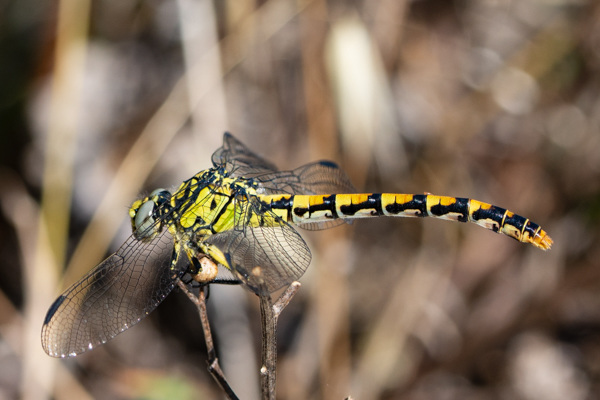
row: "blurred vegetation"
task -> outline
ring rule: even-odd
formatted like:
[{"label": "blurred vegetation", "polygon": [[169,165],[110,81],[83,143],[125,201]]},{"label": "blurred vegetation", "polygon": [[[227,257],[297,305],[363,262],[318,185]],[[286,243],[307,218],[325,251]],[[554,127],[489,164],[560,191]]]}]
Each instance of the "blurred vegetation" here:
[{"label": "blurred vegetation", "polygon": [[[95,265],[128,236],[127,208],[135,197],[156,187],[172,187],[207,166],[226,129],[253,149],[285,169],[324,157],[341,163],[359,190],[442,194],[474,198],[506,207],[541,224],[556,241],[552,250],[546,253],[472,226],[429,220],[372,220],[305,235],[315,255],[300,292],[281,317],[278,393],[281,398],[432,399],[596,399],[600,390],[600,3],[590,0],[488,0],[354,1],[296,0],[62,1],[0,0],[0,383],[0,398],[215,398],[220,395],[206,370],[201,330],[193,306],[176,291],[149,318],[105,346],[71,360],[52,360],[44,354],[38,338],[45,313],[59,291]],[[257,397],[259,335],[257,301],[240,287],[212,288],[210,300],[221,360],[228,378],[242,399]]]}]

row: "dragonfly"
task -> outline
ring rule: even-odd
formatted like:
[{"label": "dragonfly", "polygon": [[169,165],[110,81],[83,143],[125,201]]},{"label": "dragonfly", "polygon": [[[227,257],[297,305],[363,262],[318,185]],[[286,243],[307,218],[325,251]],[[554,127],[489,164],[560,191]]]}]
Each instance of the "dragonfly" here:
[{"label": "dragonfly", "polygon": [[267,295],[288,285],[302,276],[310,264],[311,251],[294,226],[310,230],[330,228],[355,219],[385,216],[394,217],[430,217],[463,222],[471,222],[544,250],[550,249],[553,240],[540,226],[526,218],[500,207],[472,199],[429,194],[357,193],[346,174],[335,163],[328,161],[314,162],[289,171],[281,171],[268,161],[255,154],[229,133],[225,133],[222,146],[212,154],[213,167],[202,171],[185,181],[172,193],[165,189],[158,189],[133,203],[129,211],[133,233],[117,250],[59,296],[49,309],[42,326],[42,345],[47,354],[56,357],[71,357],[103,344],[142,320],[158,306],[186,273],[202,284],[231,282],[241,284],[258,295]]}]

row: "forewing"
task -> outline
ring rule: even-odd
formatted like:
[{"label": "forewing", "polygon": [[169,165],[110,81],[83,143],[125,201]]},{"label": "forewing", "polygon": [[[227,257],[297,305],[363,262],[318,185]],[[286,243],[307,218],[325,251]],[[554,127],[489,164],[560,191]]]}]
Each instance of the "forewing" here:
[{"label": "forewing", "polygon": [[149,242],[141,242],[132,235],[119,249],[62,294],[53,304],[47,314],[42,330],[42,346],[50,356],[61,357],[76,355],[108,341],[118,334],[134,325],[154,310],[171,291],[176,283],[176,278],[182,275],[187,266],[186,257],[180,257],[175,268],[171,271],[174,243],[172,238],[166,229]]},{"label": "forewing", "polygon": [[[256,199],[251,199],[251,205],[237,220],[234,229],[210,236],[205,242],[216,246],[223,252],[234,274],[257,294],[273,292],[300,278],[309,266],[311,259],[310,250],[302,238],[294,228],[270,211],[266,210],[259,210]],[[246,222],[252,218],[263,219],[263,225],[250,227]]]},{"label": "forewing", "polygon": [[[213,165],[218,166],[224,165],[232,177],[251,178],[258,182],[265,194],[299,194],[303,195],[324,194],[355,193],[355,189],[345,172],[336,164],[330,161],[320,161],[308,164],[289,171],[278,171],[274,165],[253,153],[249,149],[230,134],[225,132],[223,146],[214,153],[212,157]],[[307,222],[298,225],[304,229],[311,230],[327,229],[347,222],[342,219],[321,222]]]},{"label": "forewing", "polygon": [[223,138],[223,146],[215,151],[212,156],[212,161],[215,167],[224,166],[226,170],[233,177],[253,178],[253,177],[277,171],[277,168],[271,163],[260,157],[251,151],[231,134],[226,132]]}]

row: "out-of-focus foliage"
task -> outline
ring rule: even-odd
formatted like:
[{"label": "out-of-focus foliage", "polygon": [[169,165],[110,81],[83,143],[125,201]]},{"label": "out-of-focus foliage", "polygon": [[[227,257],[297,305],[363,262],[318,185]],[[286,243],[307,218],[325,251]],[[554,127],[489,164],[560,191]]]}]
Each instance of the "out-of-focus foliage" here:
[{"label": "out-of-focus foliage", "polygon": [[[97,263],[128,235],[127,206],[141,192],[173,186],[210,165],[210,155],[220,144],[223,131],[230,130],[249,147],[285,169],[324,157],[341,163],[360,190],[446,194],[474,198],[508,208],[541,224],[556,241],[552,250],[546,253],[472,226],[425,220],[372,220],[306,235],[315,256],[301,290],[280,319],[278,393],[281,398],[432,399],[594,399],[600,391],[600,98],[600,3],[592,0],[495,0],[348,1],[302,0],[144,1],[126,0],[37,2],[0,1],[0,398],[215,398],[219,394],[207,371],[199,321],[184,295],[174,292],[150,318],[107,345],[72,360],[50,360],[40,348],[39,333],[45,312],[59,291]],[[211,288],[210,309],[225,373],[242,399],[257,397],[258,310],[254,297],[239,287]]]}]

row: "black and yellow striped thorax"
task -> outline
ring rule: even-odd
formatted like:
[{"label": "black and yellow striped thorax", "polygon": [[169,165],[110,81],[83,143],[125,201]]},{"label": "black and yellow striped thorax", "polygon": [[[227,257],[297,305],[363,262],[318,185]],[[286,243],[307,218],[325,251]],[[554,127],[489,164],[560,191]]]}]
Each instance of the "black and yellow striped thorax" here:
[{"label": "black and yellow striped thorax", "polygon": [[223,170],[215,169],[210,169],[201,172],[183,183],[172,196],[170,200],[171,212],[169,218],[171,229],[192,233],[198,238],[233,229],[237,209],[238,217],[249,196],[256,195],[258,186],[252,179],[237,178],[229,177]]}]

